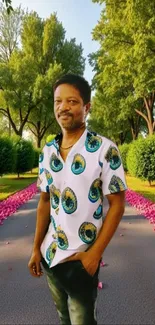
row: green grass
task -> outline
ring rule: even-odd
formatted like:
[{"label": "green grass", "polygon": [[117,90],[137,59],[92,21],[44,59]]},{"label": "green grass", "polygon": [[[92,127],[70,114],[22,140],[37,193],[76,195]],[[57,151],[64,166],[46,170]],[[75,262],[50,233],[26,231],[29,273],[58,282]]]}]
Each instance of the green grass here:
[{"label": "green grass", "polygon": [[147,181],[142,181],[134,177],[127,175],[126,177],[128,188],[129,188],[134,191],[140,194],[149,199],[153,202],[155,202],[155,182],[152,182],[152,184],[150,187]]},{"label": "green grass", "polygon": [[6,199],[8,197],[12,194],[18,191],[23,189],[33,183],[37,180],[38,173],[38,169],[36,168],[37,169],[33,169],[32,173],[30,172],[25,173],[20,175],[20,178],[16,177],[18,176],[14,174],[9,174],[2,177],[0,177],[0,200]]}]

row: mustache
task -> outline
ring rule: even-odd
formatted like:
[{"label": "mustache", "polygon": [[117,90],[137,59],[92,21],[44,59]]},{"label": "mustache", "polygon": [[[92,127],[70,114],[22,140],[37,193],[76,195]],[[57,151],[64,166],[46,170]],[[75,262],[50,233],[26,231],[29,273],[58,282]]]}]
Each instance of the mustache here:
[{"label": "mustache", "polygon": [[72,116],[72,114],[64,111],[64,112],[59,113],[58,116],[58,117],[65,116]]}]

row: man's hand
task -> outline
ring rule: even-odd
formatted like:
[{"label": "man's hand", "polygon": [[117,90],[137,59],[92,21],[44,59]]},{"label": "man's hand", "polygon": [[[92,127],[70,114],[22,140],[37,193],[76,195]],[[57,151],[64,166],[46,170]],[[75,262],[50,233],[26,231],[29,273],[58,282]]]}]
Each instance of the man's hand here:
[{"label": "man's hand", "polygon": [[40,250],[41,249],[35,249],[34,251],[33,249],[32,255],[28,264],[29,272],[30,270],[31,275],[35,277],[39,277],[43,275],[43,274],[40,263],[41,263],[42,256]]},{"label": "man's hand", "polygon": [[68,261],[73,261],[80,260],[82,263],[84,268],[87,272],[89,275],[94,276],[95,272],[96,272],[99,265],[100,258],[99,258],[90,252],[92,251],[88,251],[84,252],[81,252],[74,255],[66,259],[65,262]]}]

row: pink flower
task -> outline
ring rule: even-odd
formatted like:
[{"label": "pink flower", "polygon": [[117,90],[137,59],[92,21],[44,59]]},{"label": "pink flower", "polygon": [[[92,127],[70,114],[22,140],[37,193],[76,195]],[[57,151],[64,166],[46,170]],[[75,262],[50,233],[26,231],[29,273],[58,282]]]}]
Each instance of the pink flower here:
[{"label": "pink flower", "polygon": [[101,289],[103,288],[103,286],[102,282],[99,282],[98,284],[98,288]]},{"label": "pink flower", "polygon": [[100,267],[104,267],[106,264],[102,261],[101,260]]},{"label": "pink flower", "polygon": [[155,204],[146,198],[145,198],[141,195],[129,189],[126,192],[126,198],[127,202],[138,210],[140,214],[147,218],[150,222],[151,224],[155,224]]},{"label": "pink flower", "polygon": [[10,216],[17,211],[18,208],[33,197],[38,191],[38,189],[36,185],[36,183],[34,183],[32,184],[26,188],[12,195],[6,199],[0,202],[0,225],[4,224],[3,223],[3,220],[7,219]]}]

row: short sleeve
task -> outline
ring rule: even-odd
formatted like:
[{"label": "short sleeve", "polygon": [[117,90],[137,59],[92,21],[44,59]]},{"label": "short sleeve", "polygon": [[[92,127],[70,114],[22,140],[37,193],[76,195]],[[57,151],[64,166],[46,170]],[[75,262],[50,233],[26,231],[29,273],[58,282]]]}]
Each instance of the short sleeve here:
[{"label": "short sleeve", "polygon": [[47,171],[45,167],[45,159],[46,159],[45,155],[44,150],[40,153],[39,158],[39,164],[38,169],[39,169],[38,173],[37,186],[40,190],[41,192],[45,192],[49,193],[49,188]]},{"label": "short sleeve", "polygon": [[118,192],[125,191],[127,188],[125,177],[125,175],[119,151],[116,145],[108,140],[109,144],[105,146],[104,152],[102,156],[103,161],[101,162],[102,168],[102,173],[101,177],[102,183],[102,187],[103,195],[113,194]]}]

